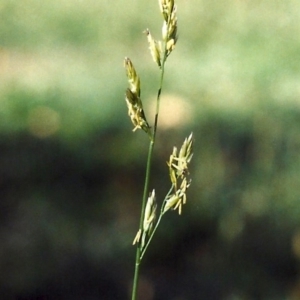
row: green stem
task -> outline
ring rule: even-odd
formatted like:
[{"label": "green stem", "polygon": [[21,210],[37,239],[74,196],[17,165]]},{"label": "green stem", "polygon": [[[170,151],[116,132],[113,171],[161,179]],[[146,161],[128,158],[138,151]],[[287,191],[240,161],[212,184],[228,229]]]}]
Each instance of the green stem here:
[{"label": "green stem", "polygon": [[[145,211],[146,202],[149,186],[150,175],[151,165],[152,156],[154,145],[154,137],[150,142],[148,153],[146,172],[144,188],[142,205],[141,212],[140,222],[139,227],[139,231],[142,232],[143,228],[144,213]],[[136,251],[135,267],[133,284],[132,295],[132,300],[136,300],[137,295],[137,291],[139,274],[139,268],[141,260],[140,258],[141,252],[141,245],[139,241],[138,243]]]},{"label": "green stem", "polygon": [[160,104],[160,99],[163,83],[164,78],[165,64],[167,58],[166,53],[166,46],[165,44],[165,49],[164,53],[165,53],[163,58],[161,68],[160,85],[158,91],[156,103],[156,109],[154,125],[153,141],[155,141],[156,133],[157,132],[158,120]]},{"label": "green stem", "polygon": [[[161,69],[160,84],[158,91],[156,102],[156,109],[155,116],[153,133],[153,137],[150,141],[147,160],[146,173],[145,179],[143,196],[141,212],[140,217],[139,230],[142,234],[143,224],[145,209],[149,187],[151,164],[153,153],[154,146],[156,138],[157,129],[160,104],[160,98],[163,84],[165,64],[167,58],[166,54],[165,53],[162,61]],[[132,294],[132,300],[137,300],[137,293],[140,267],[142,250],[140,241],[138,243],[136,253],[135,266],[133,283]],[[166,52],[166,44],[165,49],[164,53]],[[143,251],[144,256],[145,251]]]}]

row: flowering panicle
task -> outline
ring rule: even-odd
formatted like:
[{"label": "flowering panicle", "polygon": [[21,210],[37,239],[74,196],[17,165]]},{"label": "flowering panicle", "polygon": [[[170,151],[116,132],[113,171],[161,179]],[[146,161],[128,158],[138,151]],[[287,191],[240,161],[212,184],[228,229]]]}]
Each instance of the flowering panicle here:
[{"label": "flowering panicle", "polygon": [[153,129],[148,124],[143,108],[141,97],[141,88],[140,79],[130,59],[125,57],[124,64],[129,85],[126,91],[125,97],[128,109],[128,114],[134,126],[133,132],[140,128],[147,133],[150,139],[146,169],[139,227],[138,231],[133,241],[133,245],[137,244],[135,266],[131,300],[136,300],[138,287],[140,265],[143,258],[165,213],[170,210],[177,210],[181,215],[183,207],[187,200],[187,191],[190,186],[191,182],[189,178],[189,167],[193,154],[193,134],[191,133],[184,141],[180,149],[174,147],[167,163],[169,171],[171,186],[168,193],[162,200],[157,218],[156,219],[157,209],[156,195],[154,189],[149,193],[149,188],[153,151],[156,140],[161,98],[161,94],[164,82],[165,66],[168,57],[174,49],[178,39],[177,32],[177,7],[174,0],[158,0],[159,6],[163,18],[162,23],[162,34],[161,41],[154,39],[149,29],[145,29],[151,55],[154,61],[160,69],[160,79],[159,86],[157,91],[155,115]]}]

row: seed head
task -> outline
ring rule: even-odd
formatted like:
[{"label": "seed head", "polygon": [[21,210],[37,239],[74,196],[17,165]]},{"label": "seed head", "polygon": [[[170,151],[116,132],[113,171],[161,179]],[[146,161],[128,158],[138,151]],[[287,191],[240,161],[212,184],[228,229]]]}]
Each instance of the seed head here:
[{"label": "seed head", "polygon": [[163,213],[164,213],[170,209],[176,210],[177,208],[180,215],[182,212],[182,207],[185,203],[186,205],[186,192],[188,188],[190,185],[191,181],[187,181],[187,180],[185,177],[182,181],[182,182],[179,189],[174,192],[176,193],[171,194],[166,200],[165,205],[163,209]]},{"label": "seed head", "polygon": [[182,207],[186,202],[186,192],[191,183],[191,180],[187,179],[189,172],[188,167],[193,155],[192,151],[193,145],[193,134],[191,133],[189,137],[185,139],[178,153],[177,147],[173,147],[173,151],[167,164],[169,168],[169,173],[171,182],[174,189],[173,193],[167,197],[163,210],[164,213],[170,209],[178,209],[180,215],[182,211]]},{"label": "seed head", "polygon": [[157,41],[154,40],[148,28],[147,30],[146,28],[145,33],[146,33],[149,45],[149,47],[152,57],[154,61],[154,63],[155,61],[160,68],[161,66],[161,43]]},{"label": "seed head", "polygon": [[142,103],[140,98],[128,88],[126,91],[126,95],[125,98],[128,109],[128,114],[134,126],[135,126],[133,130],[134,131],[137,129],[142,129],[150,135],[151,135],[150,127],[146,119],[143,108]]},{"label": "seed head", "polygon": [[184,140],[183,144],[180,149],[178,155],[177,152],[178,152],[176,147],[173,148],[173,151],[171,155],[167,164],[169,168],[169,171],[171,182],[175,187],[176,190],[177,188],[177,180],[180,176],[181,179],[188,175],[189,171],[188,172],[188,167],[193,155],[193,134],[191,133],[189,137]]},{"label": "seed head", "polygon": [[146,243],[146,239],[151,233],[153,229],[154,224],[156,217],[157,204],[156,203],[155,191],[154,189],[150,195],[149,195],[146,206],[144,216],[143,225],[142,242],[141,246],[144,247]]},{"label": "seed head", "polygon": [[131,60],[127,57],[125,57],[124,62],[124,66],[126,70],[126,74],[128,79],[129,87],[126,91],[125,99],[128,109],[128,114],[134,126],[133,132],[137,129],[141,129],[148,133],[149,137],[152,138],[152,134],[144,112],[142,102],[140,96],[141,93],[140,88],[140,80],[135,69]]},{"label": "seed head", "polygon": [[174,6],[174,0],[159,0],[159,5],[161,13],[162,13],[165,20],[166,21],[167,21],[169,16],[173,10]]},{"label": "seed head", "polygon": [[126,73],[130,87],[130,89],[133,93],[137,94],[138,97],[140,97],[140,79],[131,61],[128,57],[125,57],[124,62],[124,66],[126,70]]}]

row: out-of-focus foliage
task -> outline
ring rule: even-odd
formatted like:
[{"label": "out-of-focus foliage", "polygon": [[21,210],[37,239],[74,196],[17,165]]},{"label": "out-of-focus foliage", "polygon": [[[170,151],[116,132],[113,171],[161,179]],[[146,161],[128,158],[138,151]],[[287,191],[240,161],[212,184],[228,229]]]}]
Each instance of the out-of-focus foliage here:
[{"label": "out-of-focus foliage", "polygon": [[[126,299],[133,273],[134,249],[130,246],[137,229],[148,140],[141,132],[133,133],[124,98],[127,83],[122,63],[125,55],[132,59],[141,78],[142,98],[149,122],[153,116],[153,100],[157,92],[158,70],[151,57],[143,30],[149,28],[157,40],[161,33],[162,19],[156,2],[135,0],[106,1],[34,0],[18,1],[2,0],[0,5],[0,289],[1,299]],[[177,0],[179,39],[174,52],[168,61],[151,187],[156,189],[159,201],[168,190],[168,172],[166,163],[174,145],[179,145],[192,130],[196,139],[192,171],[192,183],[183,215],[179,217],[172,211],[160,229],[145,261],[142,288],[145,299],[241,299],[299,299],[300,213],[300,2],[292,0],[280,1],[222,1]]]}]

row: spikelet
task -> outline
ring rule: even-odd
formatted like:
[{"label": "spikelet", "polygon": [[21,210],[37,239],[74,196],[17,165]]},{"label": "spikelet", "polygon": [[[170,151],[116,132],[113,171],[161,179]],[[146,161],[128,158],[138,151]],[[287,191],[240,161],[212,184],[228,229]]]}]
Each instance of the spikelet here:
[{"label": "spikelet", "polygon": [[155,190],[153,190],[151,194],[149,196],[146,205],[144,214],[143,225],[143,229],[138,231],[136,236],[133,242],[133,246],[136,243],[141,242],[141,249],[142,247],[143,249],[146,244],[146,240],[148,236],[149,237],[153,229],[156,217],[157,204],[156,201]]},{"label": "spikelet", "polygon": [[180,215],[182,212],[182,207],[185,203],[186,205],[186,192],[189,187],[191,183],[191,180],[188,181],[185,177],[182,181],[180,188],[175,191],[175,193],[171,194],[166,200],[163,210],[163,214],[164,213],[170,209],[176,210],[177,208]]},{"label": "spikelet", "polygon": [[135,94],[128,88],[126,91],[126,95],[125,98],[128,109],[128,114],[134,126],[133,132],[137,130],[135,129],[143,129],[145,132],[150,133],[150,127],[146,119],[140,98]]},{"label": "spikelet", "polygon": [[131,60],[127,57],[125,57],[124,61],[124,65],[126,72],[126,73],[130,87],[130,90],[139,97],[140,97],[140,79],[133,65]]},{"label": "spikelet", "polygon": [[193,155],[193,134],[191,133],[188,138],[185,139],[178,153],[177,147],[173,147],[173,151],[167,163],[169,170],[170,179],[173,187],[174,187],[174,193],[173,193],[167,197],[163,211],[165,212],[172,208],[173,209],[178,209],[180,215],[182,210],[182,205],[186,203],[186,192],[191,183],[191,180],[188,180],[187,176],[189,175],[188,167]]},{"label": "spikelet", "polygon": [[188,138],[185,139],[180,149],[179,154],[176,153],[178,152],[176,147],[173,148],[173,151],[167,163],[169,170],[170,177],[172,184],[174,184],[176,189],[177,183],[176,185],[178,176],[179,177],[184,178],[188,173],[188,166],[192,158],[193,154],[193,134],[191,133]]},{"label": "spikelet", "polygon": [[159,0],[159,6],[164,19],[162,29],[162,37],[165,44],[166,57],[168,57],[170,54],[174,49],[178,38],[177,33],[177,7],[173,0]]},{"label": "spikelet", "polygon": [[159,41],[154,40],[148,28],[144,32],[146,33],[149,45],[149,47],[152,57],[154,61],[154,63],[155,61],[160,68],[161,66],[161,42]]},{"label": "spikelet", "polygon": [[143,226],[142,240],[141,243],[142,248],[144,247],[146,243],[146,239],[151,233],[153,229],[154,224],[156,217],[157,204],[156,203],[155,191],[154,189],[150,195],[149,195],[146,206],[144,215]]},{"label": "spikelet", "polygon": [[134,126],[133,131],[140,129],[144,130],[150,137],[152,136],[151,131],[144,112],[142,102],[140,96],[141,92],[140,87],[140,79],[131,61],[128,57],[125,57],[124,66],[126,70],[126,74],[128,79],[129,87],[126,91],[125,98],[128,109],[128,114]]}]

